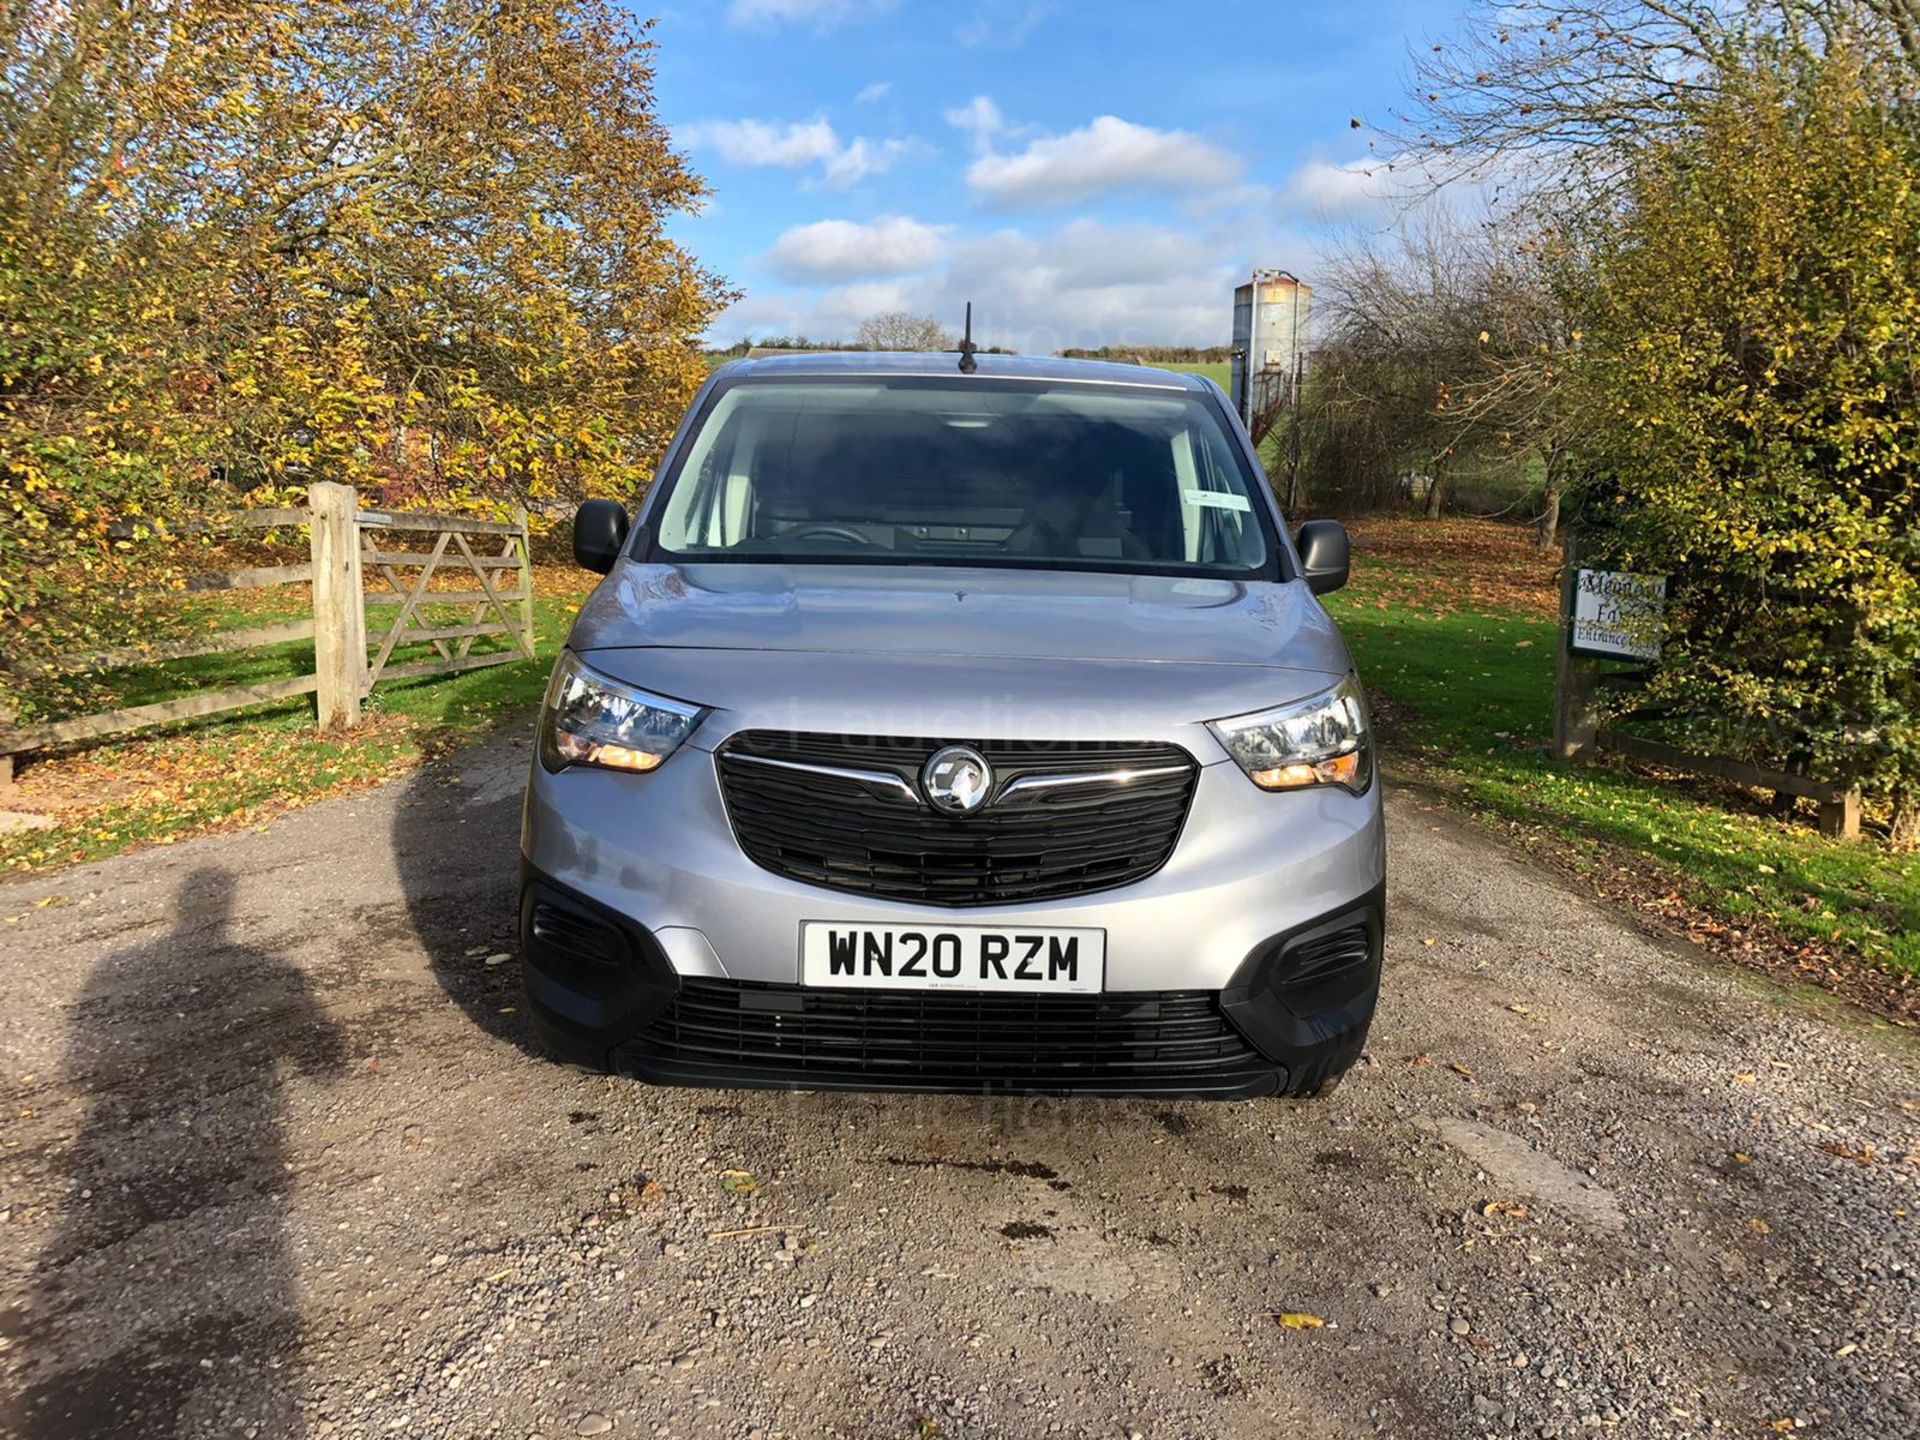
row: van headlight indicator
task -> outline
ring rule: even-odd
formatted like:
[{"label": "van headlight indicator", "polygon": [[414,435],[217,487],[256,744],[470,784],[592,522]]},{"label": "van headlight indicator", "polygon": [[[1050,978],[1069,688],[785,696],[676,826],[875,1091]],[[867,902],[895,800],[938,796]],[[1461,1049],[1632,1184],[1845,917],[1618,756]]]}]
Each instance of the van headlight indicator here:
[{"label": "van headlight indicator", "polygon": [[1373,776],[1370,730],[1363,692],[1356,676],[1350,674],[1335,686],[1305,699],[1251,714],[1210,722],[1208,729],[1258,787],[1272,792],[1332,784],[1360,795],[1370,786]]},{"label": "van headlight indicator", "polygon": [[540,733],[540,760],[550,772],[581,765],[641,773],[657,769],[684,743],[708,713],[706,709],[625,685],[588,667],[575,654],[564,652],[556,667],[543,706]]}]

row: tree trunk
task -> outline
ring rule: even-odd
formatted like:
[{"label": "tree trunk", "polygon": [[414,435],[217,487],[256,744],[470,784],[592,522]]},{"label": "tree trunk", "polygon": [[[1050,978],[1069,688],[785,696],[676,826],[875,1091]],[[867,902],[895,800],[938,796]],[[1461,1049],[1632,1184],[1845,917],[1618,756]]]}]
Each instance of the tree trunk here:
[{"label": "tree trunk", "polygon": [[1553,549],[1556,544],[1561,504],[1562,481],[1560,465],[1550,455],[1546,460],[1543,512],[1536,527],[1536,549],[1543,552]]},{"label": "tree trunk", "polygon": [[1445,476],[1444,468],[1436,464],[1430,483],[1425,502],[1424,517],[1430,520],[1436,520],[1441,517]]},{"label": "tree trunk", "polygon": [[1912,851],[1920,848],[1920,784],[1906,782],[1895,789],[1889,844],[1895,850]]}]

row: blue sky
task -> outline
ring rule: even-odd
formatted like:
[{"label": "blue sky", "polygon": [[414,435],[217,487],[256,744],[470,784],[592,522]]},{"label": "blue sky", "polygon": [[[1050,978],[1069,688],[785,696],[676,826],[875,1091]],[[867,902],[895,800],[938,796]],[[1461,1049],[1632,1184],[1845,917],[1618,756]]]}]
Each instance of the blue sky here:
[{"label": "blue sky", "polygon": [[1254,265],[1288,267],[1308,280],[1333,235],[1390,223],[1395,185],[1351,119],[1383,120],[1400,98],[1410,50],[1444,35],[1460,13],[1459,0],[1293,7],[1239,0],[724,0],[684,3],[658,13],[657,91],[662,118],[715,192],[706,214],[676,220],[674,234],[746,293],[712,330],[717,341],[775,332],[847,339],[865,315],[895,308],[935,314],[957,326],[964,301],[975,301],[976,338],[1032,352],[1106,343],[1221,344],[1230,337],[1232,284]]}]

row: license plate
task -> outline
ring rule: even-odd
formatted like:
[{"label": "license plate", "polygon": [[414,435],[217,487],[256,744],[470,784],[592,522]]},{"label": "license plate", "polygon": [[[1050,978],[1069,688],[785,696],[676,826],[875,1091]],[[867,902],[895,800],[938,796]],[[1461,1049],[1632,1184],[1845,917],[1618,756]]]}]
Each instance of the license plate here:
[{"label": "license plate", "polygon": [[934,927],[853,925],[830,922],[803,922],[801,929],[803,983],[813,986],[1014,992],[1099,993],[1104,983],[1104,930],[1092,929],[953,926]]}]

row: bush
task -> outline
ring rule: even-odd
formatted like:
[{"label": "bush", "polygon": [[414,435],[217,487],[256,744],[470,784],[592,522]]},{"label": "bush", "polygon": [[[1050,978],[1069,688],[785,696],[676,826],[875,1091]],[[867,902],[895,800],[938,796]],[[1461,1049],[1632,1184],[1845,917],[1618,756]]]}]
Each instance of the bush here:
[{"label": "bush", "polygon": [[1801,767],[1895,797],[1897,840],[1920,839],[1920,355],[1920,186],[1920,142],[1912,114],[1891,103],[1872,63],[1842,51],[1819,57],[1772,46],[1748,52],[1691,120],[1635,157],[1625,205],[1592,222],[1581,238],[1595,258],[1595,281],[1577,374],[1597,424],[1590,454],[1611,495],[1622,562],[1673,576],[1672,632],[1652,696],[1682,716],[1712,717],[1740,750],[1773,764]]}]

